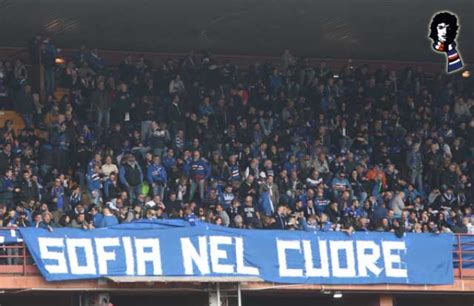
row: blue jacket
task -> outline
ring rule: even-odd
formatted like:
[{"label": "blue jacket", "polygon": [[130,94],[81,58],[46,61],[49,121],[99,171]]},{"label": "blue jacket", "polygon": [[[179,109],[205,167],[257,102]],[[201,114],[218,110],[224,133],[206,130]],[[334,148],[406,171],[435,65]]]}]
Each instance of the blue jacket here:
[{"label": "blue jacket", "polygon": [[13,178],[9,178],[5,176],[4,177],[0,179],[1,184],[0,187],[0,192],[5,192],[9,188],[13,188],[15,184],[14,180]]},{"label": "blue jacket", "polygon": [[196,161],[192,160],[187,167],[186,171],[190,178],[194,180],[208,179],[210,175],[210,169],[209,165],[207,161],[201,158],[202,159],[200,159]]},{"label": "blue jacket", "polygon": [[11,191],[7,188],[14,188],[15,183],[13,179],[10,179],[5,176],[0,179],[0,199],[5,200],[9,200],[13,199],[13,191]]},{"label": "blue jacket", "polygon": [[[265,215],[270,216],[274,213],[276,206],[275,208],[275,204],[276,203],[272,203],[271,199],[271,197],[268,191],[267,191],[260,193],[259,201],[259,205],[260,209]],[[273,207],[272,208],[272,204],[273,204]]]},{"label": "blue jacket", "polygon": [[324,212],[326,209],[326,208],[330,202],[329,199],[322,197],[323,198],[317,197],[314,200],[314,205],[316,209],[316,210],[319,214]]},{"label": "blue jacket", "polygon": [[229,168],[229,176],[228,180],[239,180],[241,179],[240,172],[240,168],[238,164],[239,163],[236,163],[232,165],[229,164],[228,166]]},{"label": "blue jacket", "polygon": [[172,166],[176,165],[177,162],[175,157],[168,157],[166,154],[164,157],[163,155],[162,162],[163,166],[169,171],[169,170]]},{"label": "blue jacket", "polygon": [[312,232],[320,230],[320,228],[318,224],[313,225],[307,224],[309,223],[305,220],[304,219],[301,223],[302,230],[309,232]]},{"label": "blue jacket", "polygon": [[101,213],[98,213],[92,217],[92,221],[95,228],[99,228],[101,225],[103,221],[104,217]]},{"label": "blue jacket", "polygon": [[315,198],[308,198],[308,195],[306,194],[302,194],[304,195],[301,195],[297,198],[302,201],[303,205],[303,207],[306,207],[307,206],[307,202],[308,200],[312,200],[314,203]]},{"label": "blue jacket", "polygon": [[349,182],[346,178],[342,179],[341,179],[336,176],[337,177],[334,177],[331,183],[331,187],[338,186],[345,186],[345,187],[350,189],[351,187],[350,183]]},{"label": "blue jacket", "polygon": [[413,202],[415,201],[416,197],[421,196],[419,197],[423,197],[422,193],[415,189],[411,192],[407,189],[409,188],[405,188],[404,191],[405,194],[407,198],[408,198]]},{"label": "blue jacket", "polygon": [[409,152],[407,158],[407,164],[410,170],[412,170],[419,171],[423,169],[423,165],[421,152],[412,150],[412,151]]},{"label": "blue jacket", "polygon": [[104,183],[103,189],[104,193],[105,199],[109,199],[110,193],[110,186],[113,185],[112,181],[109,179],[107,179]]},{"label": "blue jacket", "polygon": [[114,226],[119,224],[118,220],[117,219],[114,215],[109,215],[111,216],[104,216],[101,221],[99,225],[100,228],[102,228]]},{"label": "blue jacket", "polygon": [[298,163],[290,163],[288,160],[286,163],[285,161],[284,168],[287,172],[289,175],[292,171],[293,170],[297,170],[297,171],[299,170],[299,166]]},{"label": "blue jacket", "polygon": [[51,69],[56,66],[55,65],[55,60],[57,55],[57,51],[56,47],[52,44],[48,43],[42,51],[42,62],[45,67],[45,69]]},{"label": "blue jacket", "polygon": [[387,210],[385,207],[381,206],[376,206],[374,209],[373,216],[372,218],[376,224],[376,226],[378,222],[387,216]]},{"label": "blue jacket", "polygon": [[29,223],[32,224],[33,222],[32,214],[30,210],[28,208],[24,208],[24,212]]},{"label": "blue jacket", "polygon": [[88,57],[88,62],[91,68],[95,70],[99,70],[103,68],[105,66],[105,62],[102,58],[95,56],[91,53]]},{"label": "blue jacket", "polygon": [[51,199],[57,198],[56,199],[56,208],[59,209],[63,209],[65,205],[65,200],[64,187],[62,186],[58,186],[60,187],[53,187],[51,190]]},{"label": "blue jacket", "polygon": [[230,193],[223,192],[219,193],[219,201],[224,207],[224,209],[227,209],[231,207],[232,202],[235,198],[235,194],[234,193]]},{"label": "blue jacket", "polygon": [[89,191],[91,192],[94,190],[100,190],[101,188],[101,183],[99,174],[95,173],[91,173],[86,175],[87,185]]},{"label": "blue jacket", "polygon": [[96,163],[95,159],[92,159],[87,165],[87,174],[89,174],[93,173],[94,168],[95,168]]},{"label": "blue jacket", "polygon": [[161,165],[157,165],[155,163],[148,165],[147,172],[147,181],[151,184],[155,183],[159,183],[166,184],[167,180],[167,173],[165,168]]},{"label": "blue jacket", "polygon": [[197,216],[193,213],[192,213],[188,215],[186,215],[182,218],[187,221],[192,225],[195,225],[198,220]]},{"label": "blue jacket", "polygon": [[67,134],[64,132],[57,132],[52,135],[51,142],[53,146],[60,150],[68,150],[69,148],[69,140]]},{"label": "blue jacket", "polygon": [[347,207],[343,210],[343,216],[347,217],[351,217],[356,218],[361,217],[363,212],[358,208],[356,209],[355,207],[351,206]]},{"label": "blue jacket", "polygon": [[198,109],[198,113],[200,117],[205,116],[209,116],[213,114],[214,114],[214,110],[212,106],[210,105],[208,106],[200,105]]},{"label": "blue jacket", "polygon": [[72,193],[71,196],[69,198],[69,202],[72,207],[74,208],[77,204],[81,202],[82,198],[82,196],[80,192],[79,194],[75,196]]},{"label": "blue jacket", "polygon": [[332,224],[333,226],[333,223],[329,221],[327,221],[321,224],[321,231],[325,232],[332,231],[333,231]]},{"label": "blue jacket", "polygon": [[273,94],[274,93],[275,93],[282,87],[283,83],[282,78],[279,76],[273,76],[273,74],[270,78],[270,88]]}]

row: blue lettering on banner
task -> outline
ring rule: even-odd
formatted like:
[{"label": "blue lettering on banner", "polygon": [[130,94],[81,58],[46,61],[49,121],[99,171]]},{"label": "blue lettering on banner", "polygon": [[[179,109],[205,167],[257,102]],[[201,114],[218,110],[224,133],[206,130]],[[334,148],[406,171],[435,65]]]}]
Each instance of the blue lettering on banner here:
[{"label": "blue lettering on banner", "polygon": [[146,229],[129,224],[125,230],[103,229],[88,231],[60,228],[53,232],[32,228],[19,229],[36,264],[46,280],[51,281],[78,279],[90,279],[111,276],[160,276],[257,277],[265,281],[283,283],[332,284],[371,284],[382,283],[405,284],[453,284],[452,246],[453,236],[449,234],[434,235],[428,234],[406,234],[402,239],[387,233],[355,233],[351,236],[337,232],[317,232],[313,233],[288,231],[242,230],[212,226],[180,227],[164,229]]}]

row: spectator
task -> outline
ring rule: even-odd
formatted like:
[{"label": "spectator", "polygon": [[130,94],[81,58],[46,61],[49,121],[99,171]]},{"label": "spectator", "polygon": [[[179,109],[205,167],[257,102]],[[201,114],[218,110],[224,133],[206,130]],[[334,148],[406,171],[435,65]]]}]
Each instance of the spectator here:
[{"label": "spectator", "polygon": [[399,191],[396,196],[391,200],[390,204],[390,208],[393,210],[394,218],[401,218],[402,214],[402,213],[406,208],[404,200],[405,198],[405,194],[403,191]]},{"label": "spectator", "polygon": [[37,225],[37,227],[45,229],[51,232],[55,230],[53,229],[59,226],[54,222],[54,220],[52,214],[49,212],[43,212],[41,216],[41,220]]},{"label": "spectator", "polygon": [[143,175],[142,170],[140,166],[137,162],[134,155],[131,154],[124,157],[122,161],[122,164],[120,168],[120,183],[129,191],[130,197],[132,201],[137,198],[140,191],[140,186],[143,181]]},{"label": "spectator", "polygon": [[156,121],[152,121],[149,132],[147,133],[148,137],[147,141],[154,155],[161,157],[163,154],[165,147],[170,141],[170,135],[166,127],[165,123],[157,123]]},{"label": "spectator", "polygon": [[[49,96],[43,105],[31,103],[35,95],[27,87],[31,73],[20,62],[0,64],[0,94],[11,93],[20,100],[15,104],[25,111],[27,128],[18,134],[10,120],[1,130],[0,176],[0,215],[7,217],[13,207],[18,207],[8,224],[23,226],[21,213],[31,207],[25,218],[36,226],[53,222],[45,215],[51,211],[64,227],[74,222],[86,226],[79,216],[84,213],[88,228],[104,226],[102,210],[111,224],[129,222],[143,218],[182,218],[192,223],[198,220],[238,228],[276,228],[330,231],[374,230],[402,234],[406,232],[467,232],[470,227],[466,219],[472,216],[472,180],[473,132],[471,79],[452,75],[440,78],[418,70],[371,70],[368,66],[346,67],[333,73],[327,63],[313,64],[308,60],[297,60],[289,51],[284,54],[282,71],[269,63],[262,66],[252,65],[247,72],[228,62],[219,66],[211,56],[188,55],[180,62],[174,58],[155,68],[141,56],[135,62],[131,55],[123,59],[116,77],[114,67],[107,67],[97,50],[82,48],[64,67],[56,67],[53,61],[57,51],[48,39],[35,38],[31,48],[42,48],[45,55]],[[58,102],[53,96],[55,71],[60,69],[65,79],[60,83],[72,93]],[[113,124],[109,129],[107,112]]]},{"label": "spectator", "polygon": [[152,164],[149,165],[147,169],[147,180],[152,190],[152,195],[154,196],[158,195],[163,198],[167,180],[167,173],[165,168],[161,164],[161,159],[159,156],[155,156]]},{"label": "spectator", "polygon": [[246,196],[244,202],[243,213],[243,217],[244,225],[248,228],[257,228],[261,227],[260,215],[257,209],[254,207],[253,202],[253,198],[250,196]]},{"label": "spectator", "polygon": [[268,175],[266,179],[266,182],[261,185],[261,189],[265,187],[267,187],[268,192],[271,202],[275,204],[273,205],[278,205],[280,202],[280,197],[278,188],[277,184],[274,184],[273,176],[272,175]]},{"label": "spectator", "polygon": [[84,212],[79,214],[78,213],[74,219],[73,219],[69,225],[69,227],[73,228],[86,230],[89,229],[89,224],[86,220]]},{"label": "spectator", "polygon": [[170,82],[169,87],[169,91],[170,95],[183,95],[185,92],[185,87],[184,83],[181,79],[181,77],[179,74]]},{"label": "spectator", "polygon": [[100,134],[102,131],[102,127],[104,127],[104,130],[107,131],[110,125],[110,111],[112,106],[110,94],[106,91],[104,81],[99,81],[97,85],[97,90],[93,92],[91,98],[91,102],[94,108],[97,113],[97,122],[96,127]]},{"label": "spectator", "polygon": [[99,193],[102,188],[101,178],[100,171],[100,165],[95,165],[91,173],[87,173],[86,177],[88,189],[88,191],[91,195],[94,191]]},{"label": "spectator", "polygon": [[45,82],[45,90],[47,95],[54,94],[56,87],[55,67],[56,63],[55,62],[57,55],[57,49],[52,43],[49,37],[46,37],[41,45],[42,55],[41,54],[42,63],[44,68]]},{"label": "spectator", "polygon": [[113,162],[112,156],[108,155],[105,159],[105,163],[101,166],[101,172],[106,178],[110,176],[111,173],[118,173],[119,171],[118,167]]},{"label": "spectator", "polygon": [[332,181],[331,184],[332,189],[336,198],[339,198],[343,191],[350,189],[350,185],[349,181],[345,178],[345,172],[342,170],[340,170],[337,175]]},{"label": "spectator", "polygon": [[275,221],[274,228],[276,229],[280,229],[282,230],[287,229],[288,225],[288,220],[286,214],[287,207],[285,205],[281,204],[279,206],[278,204],[277,210],[273,216],[276,222]]},{"label": "spectator", "polygon": [[410,171],[410,182],[416,184],[417,188],[420,192],[423,192],[423,182],[422,178],[423,168],[422,157],[420,151],[420,144],[416,143],[414,143],[411,150],[408,154],[407,157],[407,165]]},{"label": "spectator", "polygon": [[19,200],[24,203],[28,203],[32,201],[36,202],[37,201],[39,200],[39,190],[38,186],[36,182],[32,180],[30,171],[28,170],[24,170],[23,173],[23,177],[20,182],[18,186],[13,190],[19,194]]},{"label": "spectator", "polygon": [[12,169],[7,169],[5,172],[4,176],[0,179],[0,203],[6,205],[6,209],[8,210],[13,207],[14,201],[14,195],[15,183]]},{"label": "spectator", "polygon": [[31,85],[27,84],[23,86],[18,95],[16,103],[16,110],[21,116],[24,122],[26,129],[33,129],[33,117],[35,110],[35,105],[31,89]]},{"label": "spectator", "polygon": [[224,209],[222,205],[223,204],[217,204],[216,207],[217,216],[222,219],[222,225],[228,227],[230,224],[230,219],[227,213]]},{"label": "spectator", "polygon": [[99,228],[102,224],[103,218],[104,216],[103,215],[96,206],[91,206],[88,213],[87,218],[89,223],[89,227],[92,229],[93,228]]},{"label": "spectator", "polygon": [[259,201],[260,209],[263,213],[264,215],[268,216],[272,216],[274,213],[276,209],[277,202],[273,202],[269,186],[265,184],[264,186],[263,184],[260,193]]},{"label": "spectator", "polygon": [[102,212],[103,216],[101,222],[98,224],[100,228],[109,227],[119,224],[119,223],[115,215],[114,215],[109,207],[104,207],[103,211]]},{"label": "spectator", "polygon": [[171,134],[175,136],[178,130],[183,130],[184,113],[183,112],[180,105],[180,100],[179,95],[175,94],[171,96],[171,102],[172,102],[168,109],[168,121],[170,124]]},{"label": "spectator", "polygon": [[53,147],[53,154],[56,168],[61,171],[65,172],[69,166],[69,155],[68,153],[70,149],[70,142],[71,140],[69,135],[66,130],[67,126],[65,122],[61,122],[51,136],[51,140],[50,141]]},{"label": "spectator", "polygon": [[199,195],[201,200],[204,200],[205,182],[209,178],[210,174],[209,164],[205,159],[201,158],[200,152],[197,150],[193,152],[193,158],[189,165],[187,166],[188,170],[187,171],[189,176],[191,180],[191,185],[189,195],[190,202],[194,197],[195,192],[198,187],[199,189]]},{"label": "spectator", "polygon": [[129,122],[131,118],[130,117],[130,113],[133,104],[130,93],[129,93],[127,84],[121,83],[118,91],[116,94],[115,100],[112,105],[112,117],[116,123],[120,123]]}]

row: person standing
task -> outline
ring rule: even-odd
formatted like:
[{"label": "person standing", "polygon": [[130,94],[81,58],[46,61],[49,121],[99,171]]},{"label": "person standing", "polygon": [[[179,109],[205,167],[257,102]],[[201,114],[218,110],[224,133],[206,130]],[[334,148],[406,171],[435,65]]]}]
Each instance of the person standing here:
[{"label": "person standing", "polygon": [[33,96],[31,90],[31,85],[27,84],[19,93],[16,105],[16,110],[21,116],[24,122],[26,130],[33,128],[33,115],[35,111],[35,106]]},{"label": "person standing", "polygon": [[57,169],[65,173],[67,169],[70,165],[68,163],[69,158],[70,138],[67,132],[67,126],[65,122],[62,122],[57,128],[57,129],[51,136],[51,143],[53,146],[53,152],[56,164]]},{"label": "person standing", "polygon": [[173,95],[172,94],[171,103],[171,104],[168,109],[168,120],[172,137],[176,136],[178,130],[184,130],[184,126],[183,124],[185,117],[184,119],[184,114],[181,108],[180,104],[180,100],[179,96],[177,94]]},{"label": "person standing", "polygon": [[170,140],[170,135],[166,127],[166,123],[159,123],[155,121],[152,121],[148,135],[148,143],[154,155],[161,157],[165,149],[166,145]]},{"label": "person standing", "polygon": [[131,154],[127,157],[123,157],[124,160],[121,167],[120,166],[119,175],[121,184],[128,190],[130,198],[132,202],[137,199],[140,192],[140,186],[143,181],[143,175],[142,170],[140,166],[136,160],[134,155]]},{"label": "person standing", "polygon": [[12,169],[8,168],[5,172],[4,176],[0,179],[0,203],[6,205],[7,211],[14,206],[13,205],[13,193],[15,185],[15,183]]},{"label": "person standing", "polygon": [[32,201],[36,201],[35,202],[39,200],[39,193],[38,184],[31,178],[31,174],[29,170],[23,170],[23,178],[15,189],[14,191],[18,193],[19,195],[19,199],[21,202],[28,203]]},{"label": "person standing", "polygon": [[91,97],[91,102],[93,106],[97,112],[97,129],[100,134],[102,134],[102,127],[104,124],[105,131],[109,130],[110,124],[110,110],[112,105],[111,100],[109,93],[105,90],[105,86],[104,81],[99,81],[96,92],[95,90]]},{"label": "person standing", "polygon": [[159,195],[163,200],[164,190],[166,186],[167,178],[167,174],[166,170],[161,163],[161,159],[159,156],[155,156],[152,164],[147,167],[147,180],[150,185],[152,192],[153,196]]},{"label": "person standing", "polygon": [[55,78],[55,67],[56,63],[55,62],[57,54],[56,48],[51,42],[48,36],[43,42],[42,47],[42,63],[44,67],[45,85],[45,90],[47,95],[53,95],[55,91],[56,87]]},{"label": "person standing", "polygon": [[127,123],[131,121],[130,115],[130,111],[132,107],[132,100],[128,88],[127,84],[121,83],[119,87],[119,90],[116,94],[116,101],[114,102],[113,113],[114,113],[113,117],[115,122],[120,123]]},{"label": "person standing", "polygon": [[423,192],[423,181],[422,177],[423,169],[423,162],[420,150],[420,143],[414,143],[411,150],[407,155],[407,165],[410,172],[410,182],[416,185],[416,187],[419,192]]},{"label": "person standing", "polygon": [[59,219],[63,212],[67,210],[66,207],[66,203],[65,188],[61,182],[60,177],[56,178],[52,186],[51,187],[50,194],[51,206],[51,211],[53,215],[55,221],[59,221]]},{"label": "person standing", "polygon": [[199,188],[199,192],[201,201],[204,200],[205,186],[205,181],[209,178],[210,174],[210,168],[208,163],[206,159],[201,158],[200,152],[197,149],[193,154],[193,159],[187,167],[188,174],[191,179],[191,184],[189,196],[189,201],[192,201],[197,188]]}]

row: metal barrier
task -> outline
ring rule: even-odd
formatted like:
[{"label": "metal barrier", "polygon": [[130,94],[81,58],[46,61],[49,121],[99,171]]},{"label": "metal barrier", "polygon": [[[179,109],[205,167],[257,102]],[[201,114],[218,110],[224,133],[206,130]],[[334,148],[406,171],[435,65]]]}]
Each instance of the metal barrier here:
[{"label": "metal barrier", "polygon": [[25,244],[23,242],[15,244],[5,245],[0,246],[0,274],[21,274],[25,276],[28,274],[36,274],[38,273],[37,269],[33,266],[33,260],[29,254]]},{"label": "metal barrier", "polygon": [[[0,274],[31,275],[39,274],[39,272],[34,264],[34,262],[28,251],[23,241],[15,244],[4,245],[0,245]],[[456,279],[474,278],[474,234],[455,234],[455,241],[453,253],[453,258],[454,274]],[[7,229],[11,230],[13,228],[5,228],[0,227],[0,229]]]},{"label": "metal barrier", "polygon": [[455,234],[455,247],[453,251],[453,263],[455,270],[455,276],[460,279],[470,278],[474,278],[474,234]]}]

